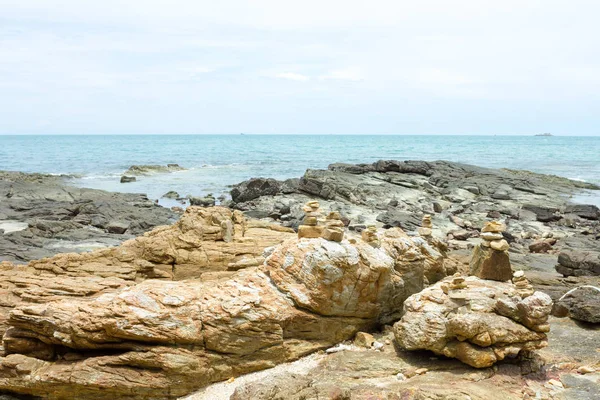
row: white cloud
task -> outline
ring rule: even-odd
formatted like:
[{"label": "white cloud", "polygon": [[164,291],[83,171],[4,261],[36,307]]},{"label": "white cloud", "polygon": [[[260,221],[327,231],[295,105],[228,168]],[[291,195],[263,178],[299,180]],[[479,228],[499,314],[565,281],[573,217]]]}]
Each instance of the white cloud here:
[{"label": "white cloud", "polygon": [[282,73],[278,73],[274,76],[281,79],[284,79],[298,81],[309,81],[311,77],[302,74],[290,72],[284,72]]},{"label": "white cloud", "polygon": [[[585,121],[580,114],[597,109],[600,99],[600,54],[589,50],[600,48],[600,30],[596,20],[600,4],[591,0],[539,1],[426,0],[415,2],[387,0],[307,0],[301,3],[277,0],[194,0],[106,0],[102,3],[83,0],[26,1],[0,0],[0,132],[26,130],[28,121],[53,120],[51,129],[81,132],[81,127],[120,131],[124,125],[133,132],[147,122],[146,130],[174,131],[201,124],[208,131],[248,131],[247,126],[273,131],[335,131],[341,120],[349,127],[370,126],[373,133],[393,131],[398,126],[418,134],[420,125],[403,126],[408,119],[398,109],[410,110],[412,120],[419,121],[451,110],[454,121],[468,121],[472,116],[472,100],[487,106],[478,111],[481,119],[499,120],[494,110],[507,110],[506,124],[520,129],[519,123],[551,106],[544,115],[557,121],[578,121],[577,126],[600,127],[600,115],[596,113]],[[72,124],[72,113],[79,115],[77,131]],[[279,110],[278,116],[263,117],[269,110]],[[127,110],[114,104],[128,104]]]}]

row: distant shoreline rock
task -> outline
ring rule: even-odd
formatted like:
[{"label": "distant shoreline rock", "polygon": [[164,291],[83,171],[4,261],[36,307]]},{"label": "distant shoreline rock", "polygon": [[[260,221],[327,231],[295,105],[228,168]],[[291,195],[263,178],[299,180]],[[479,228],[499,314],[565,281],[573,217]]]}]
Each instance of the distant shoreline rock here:
[{"label": "distant shoreline rock", "polygon": [[131,175],[138,175],[136,176],[145,175],[150,175],[160,173],[167,173],[181,171],[187,170],[186,169],[177,164],[173,164],[161,165],[133,165],[129,167],[129,169],[124,172],[124,175],[130,176]]}]

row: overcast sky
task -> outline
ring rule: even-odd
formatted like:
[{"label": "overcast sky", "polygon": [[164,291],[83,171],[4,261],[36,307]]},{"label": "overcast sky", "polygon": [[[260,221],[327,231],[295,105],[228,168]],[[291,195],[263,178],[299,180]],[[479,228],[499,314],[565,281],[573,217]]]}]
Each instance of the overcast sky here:
[{"label": "overcast sky", "polygon": [[0,0],[0,134],[44,133],[87,134],[148,133],[270,133],[527,134],[546,132],[563,135],[600,135],[600,1],[496,0],[392,0],[388,1],[364,0],[214,0],[166,1],[144,0]]}]

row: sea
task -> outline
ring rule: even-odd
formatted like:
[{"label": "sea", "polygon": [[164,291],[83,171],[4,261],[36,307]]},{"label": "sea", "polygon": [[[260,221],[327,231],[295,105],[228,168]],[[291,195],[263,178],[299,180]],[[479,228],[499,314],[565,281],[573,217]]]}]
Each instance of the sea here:
[{"label": "sea", "polygon": [[[302,176],[307,169],[322,169],[335,162],[356,163],[369,163],[382,159],[409,160],[445,160],[495,168],[521,169],[600,184],[600,136],[498,136],[394,135],[275,135],[236,134],[231,135],[0,135],[0,170],[7,170],[71,175],[70,182],[77,186],[119,192],[146,193],[150,199],[160,199],[165,192],[173,190],[182,195],[202,196],[209,193],[227,196],[232,185],[253,177],[268,177],[283,179]],[[187,169],[179,172],[138,177],[138,182],[120,184],[120,177],[131,165],[176,163]],[[600,195],[584,192],[575,201],[600,205]]]}]

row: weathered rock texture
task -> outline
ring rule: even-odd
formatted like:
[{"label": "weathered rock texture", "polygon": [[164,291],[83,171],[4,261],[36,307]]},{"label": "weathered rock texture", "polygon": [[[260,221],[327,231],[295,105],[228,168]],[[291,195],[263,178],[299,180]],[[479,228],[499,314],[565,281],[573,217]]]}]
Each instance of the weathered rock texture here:
[{"label": "weathered rock texture", "polygon": [[144,233],[155,227],[174,223],[179,218],[177,214],[168,209],[157,205],[142,194],[114,193],[98,190],[69,186],[66,182],[67,177],[0,171],[0,223],[6,221],[23,225],[22,229],[4,233],[0,232],[0,261],[20,262],[22,263],[66,252],[82,252],[100,248],[119,245],[123,241]]},{"label": "weathered rock texture", "polygon": [[475,246],[470,264],[470,274],[481,278],[499,281],[509,281],[512,277],[512,270],[508,253],[506,250],[500,251],[494,249],[490,247],[485,247],[480,244]]},{"label": "weathered rock texture", "polygon": [[149,278],[159,278],[173,280],[192,278],[210,279],[215,276],[231,276],[235,270],[262,264],[264,260],[262,253],[266,247],[273,246],[294,235],[291,229],[254,220],[246,220],[240,212],[221,207],[205,208],[189,207],[178,222],[171,226],[161,226],[142,236],[125,242],[119,247],[102,249],[88,253],[62,254],[21,265],[0,262],[0,336],[6,330],[8,312],[16,306],[25,303],[35,303],[42,304],[63,298],[87,298],[128,286]]},{"label": "weathered rock texture", "polygon": [[567,251],[559,254],[558,263],[556,266],[556,271],[566,276],[600,276],[600,252],[594,251]]},{"label": "weathered rock texture", "polygon": [[408,350],[426,349],[447,357],[456,358],[465,363],[477,368],[489,367],[498,361],[511,356],[516,356],[521,352],[542,348],[547,345],[545,332],[549,330],[547,320],[552,308],[552,300],[545,294],[538,291],[522,300],[513,284],[482,280],[475,277],[467,277],[464,282],[467,288],[456,290],[451,289],[452,279],[448,278],[408,298],[404,305],[405,315],[394,326],[395,337],[400,346]]},{"label": "weathered rock texture", "polygon": [[149,280],[86,300],[72,300],[19,306],[10,313],[4,345],[8,355],[0,359],[0,389],[57,399],[78,398],[114,399],[160,399],[178,397],[206,384],[275,365],[350,338],[358,331],[398,318],[404,299],[423,288],[425,261],[433,262],[427,243],[420,238],[410,239],[393,230],[382,239],[378,249],[366,243],[334,242],[323,239],[289,239],[274,249],[262,267],[244,269],[228,281],[216,282]]},{"label": "weathered rock texture", "polygon": [[593,286],[580,286],[565,293],[557,302],[556,306],[559,308],[563,308],[570,317],[577,320],[592,323],[600,323],[600,288]]}]

